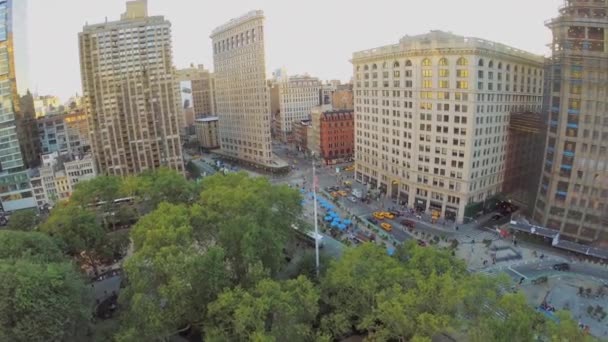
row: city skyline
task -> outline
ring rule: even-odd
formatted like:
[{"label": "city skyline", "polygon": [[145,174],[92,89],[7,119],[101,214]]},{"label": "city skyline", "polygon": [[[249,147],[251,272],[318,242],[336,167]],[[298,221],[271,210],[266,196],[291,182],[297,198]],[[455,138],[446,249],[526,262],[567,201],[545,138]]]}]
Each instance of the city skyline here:
[{"label": "city skyline", "polygon": [[[450,31],[455,34],[497,41],[533,53],[547,55],[549,51],[546,46],[551,40],[551,33],[544,25],[544,21],[556,16],[558,7],[563,0],[550,0],[537,3],[518,0],[507,2],[495,0],[489,1],[471,0],[455,3],[443,0],[427,1],[411,12],[408,1],[402,4],[392,4],[388,1],[375,2],[374,6],[346,8],[352,5],[344,0],[324,4],[316,0],[298,4],[256,0],[231,2],[230,6],[205,4],[191,0],[183,0],[179,8],[167,0],[149,0],[150,16],[162,15],[172,23],[175,64],[177,68],[187,67],[192,62],[212,69],[211,29],[250,10],[257,9],[264,10],[267,18],[267,40],[266,49],[268,78],[271,71],[284,66],[293,74],[308,73],[323,80],[336,79],[348,81],[352,75],[352,52],[363,50],[370,46],[381,46],[397,41],[404,35],[414,35],[436,30]],[[86,23],[90,25],[119,19],[117,13],[121,13],[125,0],[90,1],[64,0],[52,1],[29,0],[28,21],[30,70],[29,74],[31,90],[41,95],[50,94],[59,96],[63,101],[82,90],[79,72],[77,34]],[[44,25],[48,17],[62,17],[53,25]],[[60,16],[67,8],[71,9],[71,16]],[[297,48],[285,49],[292,42]],[[513,24],[513,17],[517,17],[517,25]],[[349,14],[340,17],[337,13]],[[456,18],[452,13],[460,13]]]}]

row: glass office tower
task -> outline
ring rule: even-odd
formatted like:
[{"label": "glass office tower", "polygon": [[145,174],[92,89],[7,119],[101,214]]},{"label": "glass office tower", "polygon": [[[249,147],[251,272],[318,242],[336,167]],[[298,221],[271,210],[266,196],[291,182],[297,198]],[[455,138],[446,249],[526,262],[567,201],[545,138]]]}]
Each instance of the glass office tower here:
[{"label": "glass office tower", "polygon": [[25,18],[27,2],[23,0],[0,0],[0,203],[4,212],[36,207],[36,202],[30,184],[27,170],[22,153],[17,128],[17,120],[21,115],[21,96],[26,94],[28,85],[27,78],[27,52],[25,25]]}]

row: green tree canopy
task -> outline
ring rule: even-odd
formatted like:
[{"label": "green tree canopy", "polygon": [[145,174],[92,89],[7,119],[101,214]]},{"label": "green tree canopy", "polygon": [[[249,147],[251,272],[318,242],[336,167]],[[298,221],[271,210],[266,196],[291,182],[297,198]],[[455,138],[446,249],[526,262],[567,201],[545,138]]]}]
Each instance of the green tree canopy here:
[{"label": "green tree canopy", "polygon": [[198,198],[199,186],[194,182],[189,181],[181,174],[172,169],[164,168],[144,173],[138,176],[139,180],[139,191],[147,202],[154,208],[162,202],[166,202],[175,204],[186,203],[192,203]]},{"label": "green tree canopy", "polygon": [[0,230],[0,259],[13,259],[11,260],[24,259],[46,262],[54,262],[63,261],[65,257],[56,240],[45,234],[37,232],[29,232],[6,230]]},{"label": "green tree canopy", "polygon": [[319,310],[319,291],[305,276],[282,282],[270,280],[264,280],[260,282],[252,289],[248,291],[238,287],[221,294],[218,299],[209,305],[208,321],[206,325],[206,340],[213,341],[251,341],[255,340],[264,341],[311,341],[315,340],[316,335],[312,327]]},{"label": "green tree canopy", "polygon": [[10,217],[8,222],[7,229],[12,230],[30,231],[35,230],[40,220],[37,213],[35,209],[24,209],[26,210],[15,211]]},{"label": "green tree canopy", "polygon": [[89,291],[82,279],[75,271],[72,265],[68,263],[50,263],[46,264],[24,260],[18,260],[14,262],[0,261],[0,341],[20,341],[37,342],[82,340],[88,326],[88,320],[91,313]]},{"label": "green tree canopy", "polygon": [[120,197],[120,193],[122,182],[121,178],[116,176],[103,176],[98,176],[90,180],[84,181],[77,184],[70,198],[70,202],[81,206],[85,206],[98,203],[99,202],[106,202],[107,205],[110,205],[112,201]]}]

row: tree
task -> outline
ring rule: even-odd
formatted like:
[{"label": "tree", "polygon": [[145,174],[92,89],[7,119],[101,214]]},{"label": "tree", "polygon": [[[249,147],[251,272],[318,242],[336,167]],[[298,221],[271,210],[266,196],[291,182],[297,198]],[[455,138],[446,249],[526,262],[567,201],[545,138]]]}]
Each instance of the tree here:
[{"label": "tree", "polygon": [[251,279],[247,280],[251,266],[259,263],[274,276],[280,268],[283,260],[282,249],[290,239],[294,238],[293,224],[298,222],[301,212],[301,196],[297,191],[284,186],[274,186],[264,177],[250,178],[244,173],[224,175],[216,175],[205,178],[202,183],[203,189],[199,204],[192,207],[192,225],[198,240],[204,244],[212,241],[222,246],[225,251],[235,281],[243,285],[248,282],[251,286],[256,283]]},{"label": "tree", "polygon": [[30,231],[35,230],[40,220],[35,210],[31,209],[26,209],[15,212],[11,215],[8,221],[7,229],[12,230]]},{"label": "tree", "polygon": [[107,207],[111,205],[112,201],[120,197],[121,182],[121,178],[114,176],[98,176],[93,179],[81,182],[77,184],[70,198],[70,202],[80,206],[85,206],[95,204],[99,202],[105,202]]},{"label": "tree", "polygon": [[301,276],[296,279],[279,282],[272,280],[264,280],[260,282],[252,289],[248,291],[239,287],[222,293],[217,300],[209,305],[208,322],[205,327],[207,341],[249,341],[253,340],[264,341],[309,341],[314,339],[316,335],[312,327],[319,310],[319,290],[305,277]]},{"label": "tree", "polygon": [[6,261],[0,261],[0,314],[0,341],[30,341],[34,342],[83,340],[88,324],[91,302],[88,289],[71,264],[67,263],[52,263],[46,264],[25,260],[18,260],[14,262]]},{"label": "tree", "polygon": [[34,260],[44,262],[56,262],[64,260],[64,256],[56,241],[47,235],[39,232],[26,232],[20,231],[2,230],[0,233],[0,259],[9,259],[13,260],[22,259]]},{"label": "tree", "polygon": [[46,222],[41,225],[41,231],[45,232],[63,241],[67,253],[73,256],[80,257],[92,267],[97,275],[97,269],[99,258],[103,253],[102,251],[106,242],[106,229],[98,222],[96,217],[89,211],[74,205],[66,204],[61,204],[54,208]]},{"label": "tree", "polygon": [[584,342],[590,342],[595,340],[594,338],[583,332],[583,330],[579,328],[577,322],[573,320],[570,313],[566,311],[558,311],[555,315],[558,321],[548,320],[547,322],[544,335],[548,337],[550,341],[559,342],[579,341]]},{"label": "tree", "polygon": [[188,181],[183,175],[171,169],[164,168],[144,173],[137,177],[140,178],[138,192],[153,209],[162,202],[166,202],[174,204],[187,203],[193,203],[198,197],[198,193],[200,189],[196,183]]},{"label": "tree", "polygon": [[349,334],[353,326],[358,326],[377,309],[378,295],[387,289],[400,293],[406,286],[406,277],[407,273],[404,267],[394,258],[389,257],[384,249],[371,243],[366,243],[356,248],[347,250],[340,259],[331,263],[325,277],[322,281],[322,300],[330,307],[330,313],[323,318],[322,322],[326,332],[337,338]]},{"label": "tree", "polygon": [[155,338],[172,336],[180,329],[199,326],[205,316],[207,307],[225,287],[230,285],[224,260],[225,256],[223,250],[218,246],[202,247],[195,242],[190,224],[189,210],[186,206],[163,203],[152,213],[143,217],[133,228],[132,235],[135,250],[133,255],[126,262],[124,267],[128,278],[128,286],[121,295],[120,300],[128,308],[127,317],[119,337],[119,341],[148,341]]}]

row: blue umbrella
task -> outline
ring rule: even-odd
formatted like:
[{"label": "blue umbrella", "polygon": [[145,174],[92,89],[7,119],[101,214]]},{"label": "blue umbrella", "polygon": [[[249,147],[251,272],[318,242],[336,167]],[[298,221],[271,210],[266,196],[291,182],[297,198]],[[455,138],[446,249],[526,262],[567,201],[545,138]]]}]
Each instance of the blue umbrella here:
[{"label": "blue umbrella", "polygon": [[333,220],[333,217],[329,216],[327,216],[323,219],[328,222],[329,222]]},{"label": "blue umbrella", "polygon": [[352,221],[347,219],[342,222],[346,225],[348,225],[352,224]]},{"label": "blue umbrella", "polygon": [[334,222],[332,222],[331,225],[332,228],[336,228],[338,225],[338,223]]},{"label": "blue umbrella", "polygon": [[388,247],[390,248],[387,248],[387,254],[390,256],[394,255],[395,251],[396,250],[392,247]]},{"label": "blue umbrella", "polygon": [[328,204],[325,206],[329,209],[334,209],[334,206],[330,204]]},{"label": "blue umbrella", "polygon": [[303,189],[300,190],[301,194],[305,194],[306,191]]},{"label": "blue umbrella", "polygon": [[343,224],[339,224],[338,227],[338,229],[342,231],[346,229],[346,225]]}]

